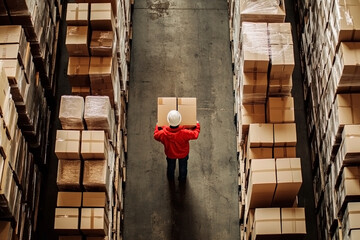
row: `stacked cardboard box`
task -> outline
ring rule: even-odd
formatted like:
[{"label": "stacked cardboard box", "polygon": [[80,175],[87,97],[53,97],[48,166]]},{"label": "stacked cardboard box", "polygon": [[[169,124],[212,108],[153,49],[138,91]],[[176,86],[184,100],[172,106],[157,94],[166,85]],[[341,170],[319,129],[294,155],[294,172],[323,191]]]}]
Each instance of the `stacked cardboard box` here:
[{"label": "stacked cardboard box", "polygon": [[[296,156],[296,147],[297,139],[294,108],[294,101],[291,96],[292,84],[292,75],[295,63],[293,49],[293,43],[290,23],[284,23],[285,17],[285,1],[257,1],[235,0],[229,2],[232,51],[234,70],[235,110],[238,135],[239,166],[240,204],[240,219],[244,224],[243,239],[251,239],[251,223],[255,207],[288,207],[296,205],[296,198],[302,183],[301,162]],[[260,235],[255,239],[263,239]]]},{"label": "stacked cardboard box", "polygon": [[[317,208],[318,215],[319,235],[321,239],[338,239],[343,236],[349,239],[350,234],[341,234],[341,225],[342,221],[340,216],[344,215],[344,206],[349,198],[340,195],[347,193],[340,189],[344,187],[342,182],[345,172],[344,167],[351,165],[355,167],[359,165],[351,153],[347,156],[347,150],[351,145],[346,135],[356,134],[356,128],[347,127],[347,124],[358,124],[358,107],[357,94],[353,94],[359,91],[358,74],[358,55],[360,47],[358,11],[360,7],[360,1],[339,0],[335,1],[297,1],[300,19],[299,32],[301,40],[304,82],[304,98],[307,103],[309,130],[308,135],[311,136],[313,172],[319,173],[314,179],[315,204]],[[339,198],[346,199],[344,203],[339,202]],[[347,132],[344,136],[343,131]]]}]

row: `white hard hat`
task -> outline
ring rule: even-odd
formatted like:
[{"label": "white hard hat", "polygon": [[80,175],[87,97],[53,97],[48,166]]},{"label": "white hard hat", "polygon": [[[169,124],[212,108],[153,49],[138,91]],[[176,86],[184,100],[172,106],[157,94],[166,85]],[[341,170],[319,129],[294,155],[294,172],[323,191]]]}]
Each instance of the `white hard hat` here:
[{"label": "white hard hat", "polygon": [[169,124],[169,125],[174,127],[180,125],[181,121],[182,120],[181,115],[178,111],[174,110],[172,110],[168,113],[167,118],[167,120]]}]

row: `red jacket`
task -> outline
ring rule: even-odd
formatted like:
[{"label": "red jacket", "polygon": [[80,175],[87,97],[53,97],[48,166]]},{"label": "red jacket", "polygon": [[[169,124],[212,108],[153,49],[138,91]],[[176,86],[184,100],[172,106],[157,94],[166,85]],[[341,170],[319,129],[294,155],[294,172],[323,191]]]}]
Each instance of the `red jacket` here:
[{"label": "red jacket", "polygon": [[159,130],[158,126],[156,125],[154,133],[154,139],[163,143],[166,156],[169,158],[174,159],[185,158],[189,153],[189,140],[197,139],[200,132],[200,125],[198,122],[196,128],[192,130],[186,129],[182,126],[174,129],[167,126]]}]

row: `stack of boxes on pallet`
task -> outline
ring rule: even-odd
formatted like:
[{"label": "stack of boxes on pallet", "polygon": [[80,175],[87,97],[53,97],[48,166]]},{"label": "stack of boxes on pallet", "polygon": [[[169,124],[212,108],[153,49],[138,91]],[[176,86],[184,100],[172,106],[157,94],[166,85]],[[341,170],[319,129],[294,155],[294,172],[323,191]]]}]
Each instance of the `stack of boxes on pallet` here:
[{"label": "stack of boxes on pallet", "polygon": [[59,25],[59,13],[62,5],[57,1],[34,1],[18,0],[14,1],[0,0],[0,7],[0,92],[0,126],[0,151],[1,155],[0,164],[0,229],[4,229],[0,234],[0,239],[31,239],[36,238],[38,208],[42,175],[40,170],[43,165],[47,163],[46,154],[50,116],[48,102],[51,98],[55,80],[53,76],[55,67],[57,38],[57,29]]},{"label": "stack of boxes on pallet", "polygon": [[[58,130],[55,150],[58,160],[57,186],[59,191],[57,206],[55,210],[55,223],[54,228],[58,233],[60,239],[122,239],[123,201],[123,185],[126,180],[126,153],[127,149],[126,130],[126,108],[129,74],[128,70],[131,34],[130,17],[131,5],[129,1],[107,1],[81,1],[81,3],[67,3],[67,27],[65,44],[69,55],[68,70],[68,79],[70,83],[72,95],[62,95],[60,105],[59,117],[63,130]],[[74,195],[74,201],[65,200]],[[68,221],[68,217],[72,217],[72,222]]]},{"label": "stack of boxes on pallet", "polygon": [[304,98],[307,105],[307,120],[309,127],[308,135],[311,141],[312,161],[313,172],[315,173],[314,180],[315,205],[317,209],[317,217],[319,229],[319,239],[359,239],[358,231],[359,225],[353,224],[360,219],[356,211],[360,200],[358,169],[360,165],[359,135],[360,125],[359,84],[360,22],[358,15],[360,8],[360,1],[338,0],[334,1],[306,1],[297,1],[300,18],[299,27],[301,40],[304,83]]},{"label": "stack of boxes on pallet", "polygon": [[296,149],[297,139],[294,112],[294,101],[291,95],[294,60],[291,27],[289,23],[284,23],[285,14],[283,3],[279,5],[278,1],[250,1],[243,0],[231,2],[234,10],[232,21],[233,25],[234,87],[236,99],[234,109],[235,109],[238,134],[239,158],[239,214],[241,226],[241,239],[303,239],[306,233],[305,218],[305,209],[297,206],[297,195],[302,184],[301,159],[296,157]]}]

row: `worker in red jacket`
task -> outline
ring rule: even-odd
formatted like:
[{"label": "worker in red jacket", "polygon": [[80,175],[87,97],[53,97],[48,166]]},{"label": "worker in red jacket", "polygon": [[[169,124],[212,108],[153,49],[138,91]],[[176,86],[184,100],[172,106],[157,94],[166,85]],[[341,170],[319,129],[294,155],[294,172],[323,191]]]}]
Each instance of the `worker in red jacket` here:
[{"label": "worker in red jacket", "polygon": [[197,139],[200,132],[200,126],[199,122],[194,129],[187,129],[180,125],[181,121],[181,115],[177,110],[173,110],[168,113],[167,118],[168,122],[170,126],[160,127],[156,125],[154,133],[154,139],[162,143],[164,146],[167,162],[167,177],[169,181],[174,181],[174,174],[176,166],[176,159],[179,159],[179,175],[178,180],[182,183],[186,183],[187,169],[187,162],[189,158],[189,140]]}]

